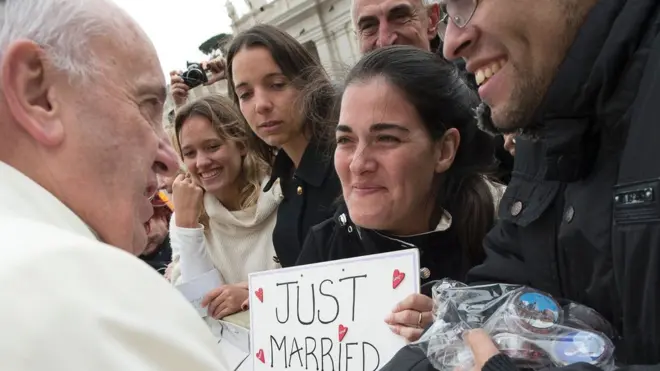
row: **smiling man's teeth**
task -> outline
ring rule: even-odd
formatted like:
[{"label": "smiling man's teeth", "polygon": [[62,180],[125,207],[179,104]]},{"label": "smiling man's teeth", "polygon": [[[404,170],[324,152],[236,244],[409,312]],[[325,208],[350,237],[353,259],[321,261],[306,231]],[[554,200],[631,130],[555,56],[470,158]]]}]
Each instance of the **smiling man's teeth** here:
[{"label": "smiling man's teeth", "polygon": [[486,81],[497,73],[502,67],[505,63],[505,61],[499,61],[493,63],[490,65],[480,69],[476,71],[475,76],[476,83],[480,86]]},{"label": "smiling man's teeth", "polygon": [[218,170],[212,170],[214,171],[206,172],[200,174],[202,179],[207,179],[218,175],[221,172]]}]

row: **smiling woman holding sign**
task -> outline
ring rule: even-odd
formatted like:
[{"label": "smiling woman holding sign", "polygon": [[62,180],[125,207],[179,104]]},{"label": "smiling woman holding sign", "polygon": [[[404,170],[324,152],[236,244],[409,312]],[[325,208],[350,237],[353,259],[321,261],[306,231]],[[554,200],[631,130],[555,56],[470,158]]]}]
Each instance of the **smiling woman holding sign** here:
[{"label": "smiling woman holding sign", "polygon": [[[458,76],[454,68],[436,55],[411,47],[396,46],[380,49],[366,56],[353,68],[346,81],[336,133],[335,166],[341,182],[345,202],[332,219],[312,228],[297,264],[307,264],[417,247],[420,251],[421,275],[423,283],[447,277],[462,281],[468,269],[483,260],[482,239],[494,223],[495,211],[504,187],[494,185],[483,176],[494,166],[492,139],[477,128],[472,108],[478,104],[476,96]],[[432,299],[422,295],[413,295],[402,302],[386,320],[393,331],[411,340],[416,340],[432,319]]]}]

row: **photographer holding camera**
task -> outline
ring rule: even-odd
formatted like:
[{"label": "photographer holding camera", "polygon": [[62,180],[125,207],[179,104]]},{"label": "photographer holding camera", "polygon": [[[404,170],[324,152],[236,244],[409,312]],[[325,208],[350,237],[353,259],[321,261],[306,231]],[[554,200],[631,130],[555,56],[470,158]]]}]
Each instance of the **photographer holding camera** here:
[{"label": "photographer holding camera", "polygon": [[[199,63],[188,63],[186,71],[171,71],[170,74],[171,93],[173,97],[175,105],[177,108],[186,103],[189,90],[201,85],[208,86],[222,80],[226,79],[225,68],[225,60],[221,57],[212,60]],[[210,71],[210,76],[208,75]]]}]

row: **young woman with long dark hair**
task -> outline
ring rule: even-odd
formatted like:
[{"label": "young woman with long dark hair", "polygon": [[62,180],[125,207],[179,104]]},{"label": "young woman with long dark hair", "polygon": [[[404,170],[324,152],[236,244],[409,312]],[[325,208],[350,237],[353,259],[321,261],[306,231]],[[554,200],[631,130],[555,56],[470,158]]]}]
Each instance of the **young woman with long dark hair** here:
[{"label": "young woman with long dark hair", "polygon": [[273,241],[278,260],[284,268],[295,264],[306,236],[311,227],[331,217],[334,212],[333,202],[341,193],[338,179],[332,165],[332,145],[328,145],[328,139],[334,135],[334,124],[327,120],[332,117],[334,105],[333,95],[321,90],[318,94],[305,94],[311,85],[322,81],[328,89],[332,89],[323,67],[302,45],[291,36],[275,27],[267,25],[258,25],[237,35],[229,46],[226,59],[226,73],[230,98],[234,100],[254,134],[251,138],[261,157],[272,166],[272,176],[263,191],[267,191],[279,180],[284,197],[278,211],[277,223],[273,235]]}]

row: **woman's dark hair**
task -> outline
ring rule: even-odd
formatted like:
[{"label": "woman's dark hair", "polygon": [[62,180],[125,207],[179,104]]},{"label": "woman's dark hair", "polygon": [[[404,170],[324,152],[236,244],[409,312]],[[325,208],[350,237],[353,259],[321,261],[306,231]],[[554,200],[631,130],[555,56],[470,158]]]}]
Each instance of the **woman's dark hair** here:
[{"label": "woman's dark hair", "polygon": [[[282,72],[291,82],[295,88],[301,92],[299,101],[295,103],[305,118],[305,133],[311,141],[327,143],[330,138],[334,138],[334,126],[328,124],[335,113],[335,96],[328,91],[333,87],[321,63],[311,55],[309,51],[294,38],[287,33],[273,26],[260,24],[238,34],[232,41],[228,48],[226,59],[226,69],[228,84],[228,95],[239,107],[239,99],[234,88],[234,80],[232,68],[234,58],[240,50],[245,48],[262,47],[267,49]],[[271,165],[274,160],[275,149],[264,142],[253,133],[251,137],[260,156]],[[310,89],[310,86],[320,84],[321,88]]]},{"label": "woman's dark hair", "polygon": [[433,140],[439,140],[449,128],[456,128],[460,134],[460,143],[452,166],[444,173],[439,176],[439,189],[436,201],[439,210],[445,209],[453,216],[452,228],[457,235],[468,264],[474,265],[479,263],[485,258],[482,242],[487,232],[492,228],[495,217],[494,199],[485,176],[492,171],[494,164],[494,149],[491,136],[477,128],[474,109],[479,103],[477,96],[459,76],[455,67],[439,56],[417,48],[408,46],[392,46],[378,49],[363,57],[351,71],[347,77],[345,86],[366,81],[375,77],[381,77],[400,90],[410,103],[414,106]]}]

